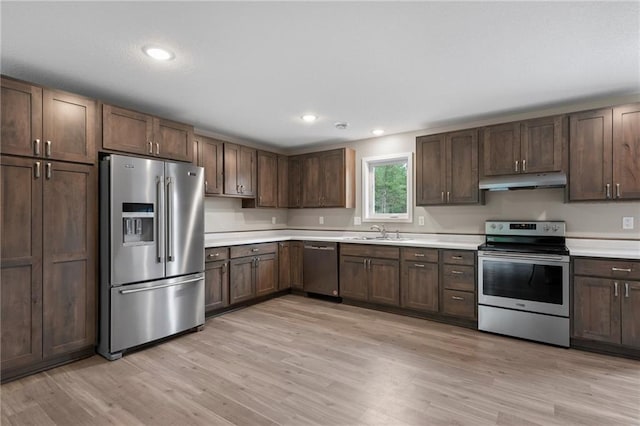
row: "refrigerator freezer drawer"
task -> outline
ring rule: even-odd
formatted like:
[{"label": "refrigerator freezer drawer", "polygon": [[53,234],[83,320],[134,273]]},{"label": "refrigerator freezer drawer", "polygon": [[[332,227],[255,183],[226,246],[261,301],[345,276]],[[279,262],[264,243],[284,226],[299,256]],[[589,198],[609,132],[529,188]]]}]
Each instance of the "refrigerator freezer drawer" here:
[{"label": "refrigerator freezer drawer", "polygon": [[126,349],[172,335],[204,324],[204,273],[190,275],[142,284],[116,287],[111,289],[110,348],[109,352],[116,353]]}]

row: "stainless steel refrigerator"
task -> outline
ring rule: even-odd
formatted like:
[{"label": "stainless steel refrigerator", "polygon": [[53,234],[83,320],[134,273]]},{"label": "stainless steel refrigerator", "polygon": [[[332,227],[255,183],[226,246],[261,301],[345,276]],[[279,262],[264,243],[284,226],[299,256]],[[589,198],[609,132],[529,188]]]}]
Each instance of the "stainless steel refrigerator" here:
[{"label": "stainless steel refrigerator", "polygon": [[184,163],[177,163],[115,155],[109,155],[100,161],[100,234],[101,238],[100,323],[98,352],[109,360],[119,359],[127,349],[204,325],[204,226],[203,193],[204,172],[203,168]]}]

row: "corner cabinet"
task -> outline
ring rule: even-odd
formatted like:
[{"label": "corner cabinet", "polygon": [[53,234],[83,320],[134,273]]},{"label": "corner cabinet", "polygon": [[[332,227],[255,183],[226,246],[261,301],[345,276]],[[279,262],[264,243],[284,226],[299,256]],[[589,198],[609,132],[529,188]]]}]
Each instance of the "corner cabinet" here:
[{"label": "corner cabinet", "polygon": [[566,116],[551,116],[537,119],[486,127],[482,131],[482,176],[495,176],[528,173],[556,172],[564,169],[564,147],[566,143]]},{"label": "corner cabinet", "polygon": [[150,157],[155,157],[178,161],[193,162],[193,126],[168,120],[142,113],[110,105],[102,104],[102,147],[106,150],[135,154]]},{"label": "corner cabinet", "polygon": [[416,140],[416,159],[417,163],[416,178],[416,205],[440,205],[477,204],[481,202],[478,184],[478,134],[476,129],[457,132],[419,137]]},{"label": "corner cabinet", "polygon": [[1,81],[2,90],[1,97],[2,118],[0,153],[12,155],[34,157],[50,160],[56,160],[92,164],[96,162],[95,142],[96,120],[96,101],[69,93],[39,87],[3,77]]},{"label": "corner cabinet", "polygon": [[330,207],[355,208],[355,151],[347,148],[333,150],[307,154],[300,156],[301,178],[301,207],[307,208]]},{"label": "corner cabinet", "polygon": [[2,298],[1,303],[2,376],[3,380],[84,355],[93,353],[96,337],[97,242],[97,175],[94,166],[59,162],[43,162],[37,159],[2,156],[0,178],[3,189],[0,193],[0,204],[2,210],[1,263]]},{"label": "corner cabinet", "polygon": [[640,200],[640,119],[640,103],[617,107],[577,113],[570,115],[570,124],[569,155],[570,159],[569,176],[569,201]]},{"label": "corner cabinet", "polygon": [[640,262],[630,260],[612,259],[574,258],[573,263],[574,269],[573,286],[574,296],[572,325],[572,339],[578,339],[578,347],[585,341],[602,343],[610,345],[604,348],[612,352],[618,350],[622,352],[629,349],[636,351],[636,355],[640,353]]}]

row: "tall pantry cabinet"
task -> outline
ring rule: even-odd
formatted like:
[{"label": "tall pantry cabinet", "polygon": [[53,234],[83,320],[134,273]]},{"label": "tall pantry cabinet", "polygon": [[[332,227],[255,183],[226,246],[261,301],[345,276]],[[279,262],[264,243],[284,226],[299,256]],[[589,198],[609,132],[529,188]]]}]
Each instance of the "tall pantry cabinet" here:
[{"label": "tall pantry cabinet", "polygon": [[2,114],[0,160],[0,244],[1,373],[3,381],[40,369],[92,353],[96,339],[97,175],[95,168],[95,101],[78,96],[35,86],[3,77],[1,99]]}]

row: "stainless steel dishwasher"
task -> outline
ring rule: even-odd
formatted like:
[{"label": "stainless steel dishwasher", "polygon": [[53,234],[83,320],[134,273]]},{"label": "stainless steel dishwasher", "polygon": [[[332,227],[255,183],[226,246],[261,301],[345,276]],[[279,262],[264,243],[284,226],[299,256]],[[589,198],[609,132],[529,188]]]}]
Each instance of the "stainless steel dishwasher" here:
[{"label": "stainless steel dishwasher", "polygon": [[332,296],[338,296],[338,247],[337,243],[329,242],[305,241],[304,246],[303,269],[303,288],[306,292]]}]

